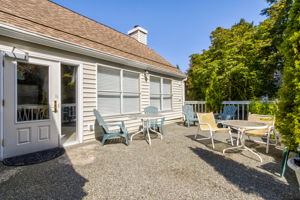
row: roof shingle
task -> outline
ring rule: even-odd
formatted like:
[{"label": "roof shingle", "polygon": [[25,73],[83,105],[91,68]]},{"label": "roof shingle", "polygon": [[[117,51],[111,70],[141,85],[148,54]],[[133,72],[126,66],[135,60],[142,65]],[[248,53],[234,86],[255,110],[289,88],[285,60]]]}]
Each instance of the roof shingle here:
[{"label": "roof shingle", "polygon": [[130,37],[111,28],[88,18],[47,0],[0,0],[0,21],[34,32],[46,35],[55,38],[80,45],[114,55],[141,62],[160,68],[179,73],[183,73],[147,46]]}]

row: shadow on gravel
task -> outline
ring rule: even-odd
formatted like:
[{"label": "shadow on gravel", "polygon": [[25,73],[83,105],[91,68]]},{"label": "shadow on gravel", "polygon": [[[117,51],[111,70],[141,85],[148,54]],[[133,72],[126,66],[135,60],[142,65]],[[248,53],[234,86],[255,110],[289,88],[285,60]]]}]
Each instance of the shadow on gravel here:
[{"label": "shadow on gravel", "polygon": [[[211,139],[197,140],[195,139],[195,135],[190,135],[186,136],[186,137],[194,141],[204,145],[209,148],[215,150],[213,151],[222,152],[224,148],[226,148],[231,147],[230,140],[226,141],[229,143],[223,143],[225,142],[214,139],[215,149],[213,149]],[[201,139],[206,137],[207,136],[203,136],[199,134],[197,135],[197,139]],[[235,140],[234,141],[235,143]]]},{"label": "shadow on gravel", "polygon": [[10,167],[4,166],[0,161],[0,199],[20,199],[25,200],[30,199],[67,199],[78,200],[82,198],[87,195],[83,188],[83,187],[88,180],[83,177],[78,173],[74,169],[66,153],[60,157],[53,160],[38,164],[31,165],[27,166],[17,167]]},{"label": "shadow on gravel", "polygon": [[259,171],[253,168],[250,168],[218,154],[199,148],[194,148],[190,147],[190,150],[200,157],[201,159],[205,161],[215,169],[219,173],[224,176],[226,180],[235,185],[242,191],[246,193],[251,193],[256,194],[266,199],[299,199],[300,195],[297,184],[289,185],[283,183],[278,180],[271,175]]}]

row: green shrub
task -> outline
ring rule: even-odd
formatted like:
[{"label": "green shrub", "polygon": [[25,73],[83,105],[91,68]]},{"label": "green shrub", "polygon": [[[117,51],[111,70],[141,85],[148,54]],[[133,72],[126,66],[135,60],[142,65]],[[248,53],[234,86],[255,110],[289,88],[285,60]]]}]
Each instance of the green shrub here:
[{"label": "green shrub", "polygon": [[281,134],[283,139],[283,143],[290,149],[288,150],[296,151],[298,146],[300,145],[300,51],[300,25],[299,21],[300,17],[300,0],[295,0],[289,14],[289,19],[287,23],[287,27],[284,33],[283,43],[280,50],[284,55],[283,85],[280,91],[280,100],[278,106],[279,110],[276,116],[276,124],[278,129]]},{"label": "green shrub", "polygon": [[250,104],[250,108],[249,109],[250,113],[256,114],[267,115],[275,115],[277,109],[277,105],[275,103],[271,102],[270,102],[255,101]]}]

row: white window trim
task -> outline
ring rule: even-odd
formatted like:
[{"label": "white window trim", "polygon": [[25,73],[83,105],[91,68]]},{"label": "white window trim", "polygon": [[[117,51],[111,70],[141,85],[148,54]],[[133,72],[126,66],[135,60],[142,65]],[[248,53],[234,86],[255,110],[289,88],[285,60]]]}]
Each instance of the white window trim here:
[{"label": "white window trim", "polygon": [[[141,73],[136,71],[124,69],[108,65],[101,64],[97,64],[96,79],[96,100],[97,106],[96,104],[97,110],[99,110],[98,105],[98,91],[99,93],[98,86],[98,68],[100,67],[110,69],[120,70],[120,92],[105,90],[99,92],[110,92],[119,93],[120,95],[120,113],[116,114],[102,114],[102,116],[107,117],[112,116],[116,116],[132,114],[140,114],[141,112]],[[123,89],[123,73],[124,71],[133,73],[138,74],[139,89],[138,93],[132,93],[134,94],[138,94],[139,98],[139,107],[138,112],[132,112],[124,113],[123,111],[124,106],[123,103],[124,103],[123,99],[124,93],[131,93],[129,92],[124,92]]]},{"label": "white window trim", "polygon": [[[172,88],[173,80],[169,78],[165,78],[160,76],[152,75],[150,75],[149,83],[149,87],[151,87],[151,81],[151,77],[159,78],[160,80],[160,106],[159,111],[163,112],[172,111],[173,109],[173,99]],[[163,96],[164,98],[163,87],[163,81],[165,80],[169,80],[170,82],[170,90],[171,108],[165,110],[164,107],[163,102],[164,104]],[[149,90],[150,106],[151,104],[151,88]]]}]

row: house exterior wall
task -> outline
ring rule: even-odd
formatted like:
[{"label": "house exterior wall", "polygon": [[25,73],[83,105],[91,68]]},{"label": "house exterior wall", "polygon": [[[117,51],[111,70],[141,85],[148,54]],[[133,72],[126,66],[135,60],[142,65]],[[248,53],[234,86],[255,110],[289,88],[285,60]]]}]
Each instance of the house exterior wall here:
[{"label": "house exterior wall", "polygon": [[[83,77],[78,81],[81,81],[79,91],[81,92],[80,96],[83,101],[78,104],[80,112],[78,112],[79,118],[82,122],[78,122],[80,126],[78,134],[80,139],[79,142],[93,140],[95,139],[95,133],[94,129],[95,123],[95,118],[92,110],[97,107],[97,69],[99,64],[102,65],[111,66],[119,68],[128,69],[140,73],[140,112],[142,113],[145,107],[150,106],[150,81],[149,77],[145,78],[144,70],[139,69],[119,64],[93,58],[52,48],[31,43],[2,36],[0,36],[0,51],[11,51],[13,47],[28,53],[30,57],[35,57],[57,61],[63,63],[73,64],[80,66],[80,77]],[[149,72],[149,75],[153,75],[167,78],[172,80],[171,84],[172,88],[172,110],[160,112],[165,118],[167,124],[180,120],[182,116],[183,94],[183,80],[181,79],[165,75]],[[127,128],[129,132],[137,131],[141,124],[140,120],[132,120],[132,119],[125,122]],[[108,116],[104,119],[122,119],[130,117],[130,115],[120,115],[116,116]]]}]

